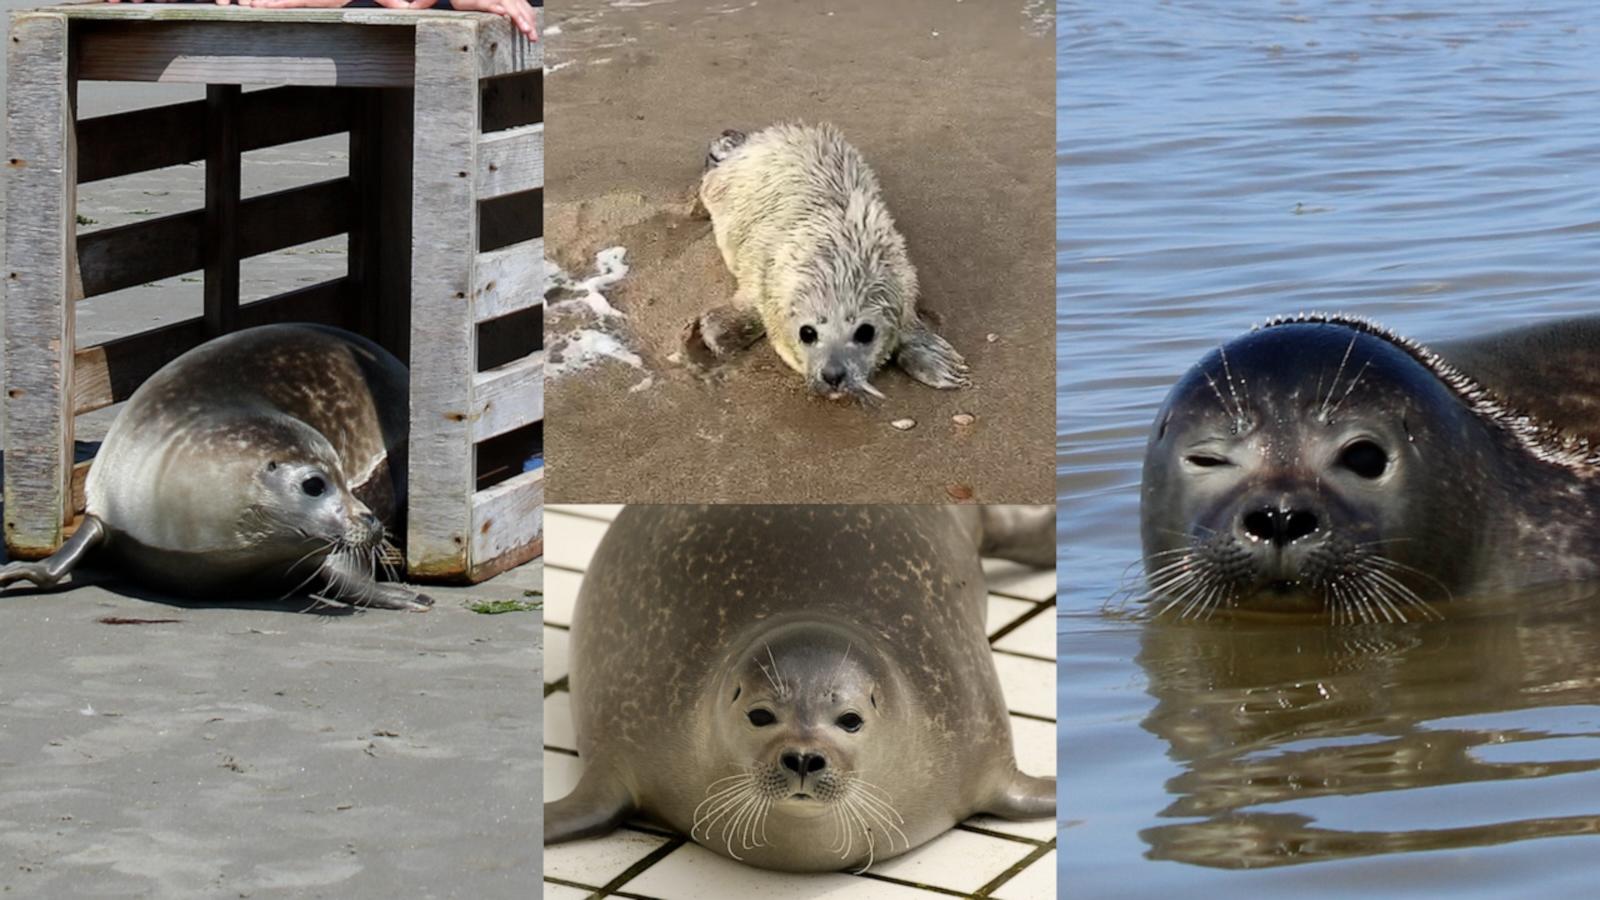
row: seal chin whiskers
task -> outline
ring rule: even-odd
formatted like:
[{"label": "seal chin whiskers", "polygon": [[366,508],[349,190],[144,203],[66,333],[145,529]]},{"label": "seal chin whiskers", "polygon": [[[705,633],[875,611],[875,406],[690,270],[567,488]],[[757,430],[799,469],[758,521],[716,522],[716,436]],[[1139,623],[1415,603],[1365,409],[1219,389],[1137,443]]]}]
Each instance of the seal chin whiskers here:
[{"label": "seal chin whiskers", "polygon": [[906,822],[894,806],[887,791],[861,779],[853,773],[843,773],[844,785],[833,802],[832,820],[836,837],[829,852],[838,853],[841,860],[849,860],[855,845],[855,834],[859,830],[866,846],[867,860],[854,874],[862,874],[869,870],[876,858],[878,844],[874,826],[883,834],[889,853],[894,853],[897,838],[903,850],[910,850],[910,840],[899,826]]},{"label": "seal chin whiskers", "polygon": [[749,766],[738,774],[714,780],[706,789],[707,796],[694,810],[690,838],[707,842],[712,841],[721,822],[720,837],[730,857],[742,863],[743,859],[733,846],[737,837],[740,849],[747,851],[767,846],[766,822],[774,801],[773,790],[776,785],[764,766]]}]

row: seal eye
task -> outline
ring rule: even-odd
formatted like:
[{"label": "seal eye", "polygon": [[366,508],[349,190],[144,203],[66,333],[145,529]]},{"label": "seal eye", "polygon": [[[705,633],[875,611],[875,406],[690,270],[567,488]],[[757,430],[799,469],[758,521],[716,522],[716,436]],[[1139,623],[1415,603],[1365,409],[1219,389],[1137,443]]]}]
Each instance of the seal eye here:
[{"label": "seal eye", "polygon": [[323,478],[317,476],[313,476],[301,482],[301,488],[304,494],[313,497],[318,497],[324,494],[326,490],[326,483]]},{"label": "seal eye", "polygon": [[857,343],[864,344],[868,344],[872,342],[875,336],[875,327],[870,323],[863,323],[854,331],[854,339]]},{"label": "seal eye", "polygon": [[1212,468],[1225,466],[1229,464],[1227,459],[1212,454],[1202,453],[1194,453],[1186,456],[1185,461],[1191,465],[1202,468]]},{"label": "seal eye", "polygon": [[808,345],[813,344],[817,341],[818,336],[814,327],[810,325],[805,325],[800,328],[799,333],[801,342]]},{"label": "seal eye", "polygon": [[863,724],[863,719],[858,714],[852,713],[846,713],[837,719],[836,723],[840,728],[849,733],[854,733],[859,731]]},{"label": "seal eye", "polygon": [[773,713],[765,709],[756,708],[750,711],[747,715],[751,724],[757,727],[765,727],[774,724],[776,719]]},{"label": "seal eye", "polygon": [[1374,442],[1369,440],[1358,440],[1343,449],[1339,458],[1339,464],[1363,478],[1370,480],[1376,479],[1383,475],[1388,467],[1388,458],[1384,450]]}]

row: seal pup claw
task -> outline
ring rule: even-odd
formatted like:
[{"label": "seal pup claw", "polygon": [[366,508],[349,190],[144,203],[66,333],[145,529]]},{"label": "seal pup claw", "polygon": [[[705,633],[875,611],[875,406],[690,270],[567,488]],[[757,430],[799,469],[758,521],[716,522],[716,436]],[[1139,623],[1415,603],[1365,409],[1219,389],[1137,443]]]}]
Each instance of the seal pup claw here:
[{"label": "seal pup claw", "polygon": [[180,594],[213,598],[232,593],[269,596],[311,587],[317,596],[354,606],[426,611],[433,600],[401,585],[377,581],[378,570],[390,571],[396,551],[386,540],[405,502],[404,468],[409,380],[404,366],[380,347],[354,334],[323,326],[282,324],[242,330],[207,342],[162,367],[135,391],[112,424],[85,484],[86,514],[77,532],[52,556],[39,562],[14,562],[0,568],[0,585],[24,580],[53,587],[93,551],[142,582]]},{"label": "seal pup claw", "polygon": [[918,316],[918,281],[902,238],[883,200],[877,178],[856,149],[830,125],[779,124],[751,134],[727,130],[708,147],[696,207],[711,218],[717,246],[740,287],[732,303],[702,315],[698,333],[712,356],[723,360],[765,335],[781,359],[802,376],[811,392],[831,398],[884,396],[869,383],[876,371],[893,360],[916,381],[941,390],[968,386],[967,367],[960,354]]}]

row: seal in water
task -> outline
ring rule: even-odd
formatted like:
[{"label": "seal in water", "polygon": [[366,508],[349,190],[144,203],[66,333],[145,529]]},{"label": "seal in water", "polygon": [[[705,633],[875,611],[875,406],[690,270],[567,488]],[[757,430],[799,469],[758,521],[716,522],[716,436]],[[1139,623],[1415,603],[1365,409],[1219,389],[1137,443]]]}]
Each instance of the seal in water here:
[{"label": "seal in water", "polygon": [[1600,568],[1600,337],[1600,316],[1536,326],[1428,348],[1360,319],[1314,314],[1270,321],[1208,355],[1173,388],[1156,418],[1145,456],[1141,505],[1146,582],[1156,611],[1203,617],[1220,610],[1322,612],[1336,622],[1397,621],[1436,616],[1452,598],[1596,577]]},{"label": "seal in water", "polygon": [[781,124],[748,135],[730,129],[711,145],[699,189],[697,208],[709,214],[719,250],[739,285],[733,301],[704,313],[685,330],[685,358],[705,364],[726,359],[766,334],[783,362],[802,375],[812,392],[828,396],[883,397],[869,382],[874,372],[892,359],[911,377],[934,388],[951,389],[969,385],[963,357],[919,317],[917,278],[901,237],[883,201],[877,179],[860,154],[830,125]]},{"label": "seal in water", "polygon": [[322,596],[358,606],[425,611],[433,601],[402,586],[376,582],[373,571],[385,560],[387,529],[403,507],[409,383],[406,367],[379,346],[351,333],[315,325],[281,324],[243,330],[206,342],[161,368],[135,391],[112,425],[87,476],[85,516],[79,529],[53,556],[38,562],[14,562],[0,569],[0,585],[24,579],[41,586],[54,586],[92,549],[144,583],[178,593],[214,597],[223,591],[282,592],[320,580]]},{"label": "seal in water", "polygon": [[1008,519],[965,520],[940,507],[726,506],[625,508],[603,539],[583,580],[572,625],[570,688],[583,774],[572,794],[545,805],[545,844],[602,834],[636,815],[686,834],[713,851],[759,867],[801,872],[862,868],[917,847],[975,813],[1022,819],[1054,815],[1056,780],[1021,774],[1013,753],[1008,716],[985,634],[985,588],[975,541],[980,531],[987,546],[1025,558],[1053,533],[1053,518],[1034,517],[1014,539],[1003,533]]}]

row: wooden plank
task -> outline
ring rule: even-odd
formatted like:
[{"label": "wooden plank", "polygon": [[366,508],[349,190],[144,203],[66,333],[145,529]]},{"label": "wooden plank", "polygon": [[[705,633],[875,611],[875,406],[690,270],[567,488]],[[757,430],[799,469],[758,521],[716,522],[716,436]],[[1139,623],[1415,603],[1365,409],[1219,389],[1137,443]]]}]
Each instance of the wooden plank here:
[{"label": "wooden plank", "polygon": [[[205,131],[206,101],[201,100],[90,118],[78,122],[79,184],[203,160],[205,156]],[[237,118],[239,148],[243,152],[335,134],[349,129],[350,101],[348,91],[292,86],[243,93]]]},{"label": "wooden plank", "polygon": [[543,304],[543,239],[537,238],[478,255],[476,270],[475,315],[480,323]]},{"label": "wooden plank", "polygon": [[156,21],[139,23],[83,22],[82,79],[182,83],[377,87],[409,84],[413,74],[410,34],[406,30],[331,23],[297,22],[247,22],[241,21]]},{"label": "wooden plank", "polygon": [[[487,78],[543,69],[542,43],[527,40],[508,19],[496,18],[481,22],[477,39],[479,76]],[[534,10],[538,33],[544,33],[544,14],[541,7]]]},{"label": "wooden plank", "polygon": [[71,409],[74,330],[76,171],[73,125],[75,117],[74,89],[67,21],[57,13],[16,13],[11,20],[6,98],[8,133],[5,311],[5,424],[4,535],[12,558],[37,558],[53,552],[63,540],[63,525],[70,516],[73,431]]},{"label": "wooden plank", "polygon": [[427,21],[417,24],[414,124],[411,363],[411,408],[407,534],[407,573],[419,579],[459,579],[468,575],[474,477],[471,418],[476,329],[471,303],[478,238],[476,182],[479,112],[479,57],[470,50],[477,46],[478,22]]},{"label": "wooden plank", "polygon": [[237,127],[238,107],[242,91],[238,85],[207,85],[205,134],[207,146],[205,170],[205,198],[203,244],[204,273],[203,292],[204,315],[207,337],[215,337],[237,329],[240,282],[238,236],[241,182],[241,155]]},{"label": "wooden plank", "polygon": [[485,199],[542,188],[543,162],[543,124],[539,123],[484,135],[479,147],[479,196]]},{"label": "wooden plank", "polygon": [[[207,339],[205,317],[198,317],[78,350],[75,355],[74,413],[80,415],[126,400],[147,378],[169,362]],[[288,292],[240,307],[238,326],[244,328],[281,322],[306,321],[348,327],[347,279],[340,278]]]},{"label": "wooden plank", "polygon": [[[77,242],[87,296],[93,296],[201,269],[204,264],[206,213],[198,210],[88,233]],[[347,232],[352,208],[349,179],[340,178],[251,198],[240,203],[237,253],[242,259]]]},{"label": "wooden plank", "polygon": [[219,22],[236,25],[243,23],[308,23],[394,26],[402,30],[412,29],[424,20],[469,21],[484,14],[434,9],[412,10],[392,10],[369,8],[339,8],[255,9],[233,5],[221,7],[206,3],[187,5],[172,4],[106,5],[98,0],[85,0],[48,7],[49,12],[62,14],[73,20],[125,22]]},{"label": "wooden plank", "polygon": [[467,575],[471,581],[481,581],[542,554],[542,513],[544,498],[543,467],[520,474],[473,495],[472,511],[471,567]]},{"label": "wooden plank", "polygon": [[543,419],[543,394],[545,354],[541,349],[521,359],[476,375],[474,379],[472,422],[474,441],[482,441]]}]

